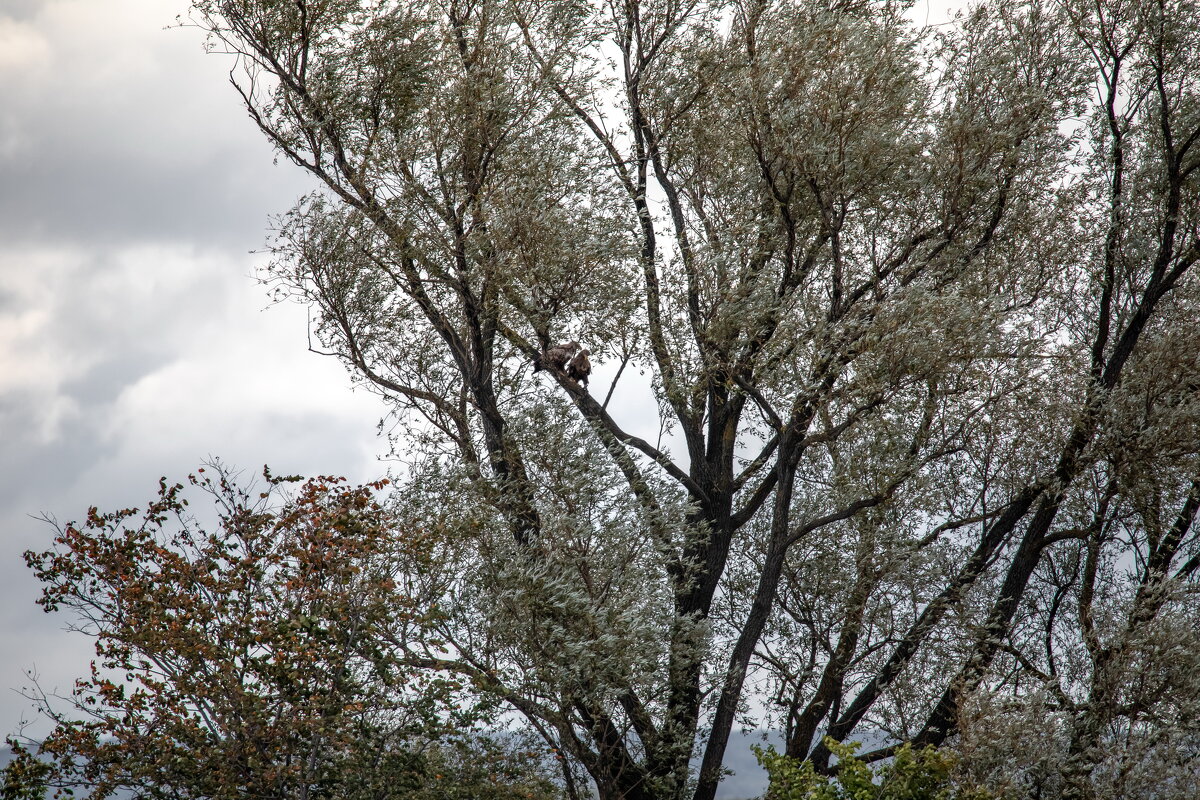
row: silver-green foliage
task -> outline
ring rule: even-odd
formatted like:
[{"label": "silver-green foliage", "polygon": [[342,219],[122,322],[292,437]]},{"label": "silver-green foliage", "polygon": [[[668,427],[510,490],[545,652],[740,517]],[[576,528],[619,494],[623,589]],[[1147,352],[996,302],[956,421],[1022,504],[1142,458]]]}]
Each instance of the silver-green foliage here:
[{"label": "silver-green foliage", "polygon": [[[1175,707],[1150,721],[1118,689],[1132,668],[1148,675],[1194,656],[1143,639],[1198,622],[1183,598],[1194,591],[1200,424],[1196,261],[1200,256],[1200,9],[1193,0],[983,1],[936,31],[920,28],[904,2],[767,0],[193,0],[193,18],[239,59],[234,84],[280,155],[314,174],[320,187],[281,220],[270,281],[278,293],[315,306],[318,338],[389,403],[405,482],[395,501],[412,525],[445,533],[440,572],[426,577],[443,598],[441,639],[407,644],[412,658],[458,670],[516,711],[564,754],[569,784],[581,769],[605,797],[713,797],[730,731],[740,721],[781,731],[788,755],[828,767],[823,733],[840,742],[867,727],[919,745],[951,742],[974,697],[1033,702],[1060,730],[1065,781],[1085,793],[1104,744],[1139,725],[1173,732],[1197,687],[1174,683]],[[545,349],[571,339],[589,348],[597,368],[587,388],[540,360]]]}]

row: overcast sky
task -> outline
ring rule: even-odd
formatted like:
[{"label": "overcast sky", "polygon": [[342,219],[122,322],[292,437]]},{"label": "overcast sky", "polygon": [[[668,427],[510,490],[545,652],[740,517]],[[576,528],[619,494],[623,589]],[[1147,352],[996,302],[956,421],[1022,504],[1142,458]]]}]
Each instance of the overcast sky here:
[{"label": "overcast sky", "polygon": [[383,474],[375,428],[383,408],[371,394],[349,390],[349,380],[338,363],[306,352],[306,312],[297,306],[269,306],[265,289],[254,281],[271,214],[284,211],[310,186],[297,169],[272,165],[272,151],[249,122],[225,78],[229,61],[204,52],[196,29],[167,29],[186,8],[186,0],[0,0],[0,654],[0,736],[13,731],[31,706],[14,690],[25,685],[24,670],[37,670],[45,687],[69,690],[73,678],[85,673],[90,644],[34,605],[39,590],[20,557],[24,549],[48,547],[53,531],[31,517],[45,513],[64,521],[82,518],[90,504],[109,509],[143,504],[154,495],[160,475],[181,479],[211,454],[254,473],[266,462],[278,472],[343,474],[358,482]]}]

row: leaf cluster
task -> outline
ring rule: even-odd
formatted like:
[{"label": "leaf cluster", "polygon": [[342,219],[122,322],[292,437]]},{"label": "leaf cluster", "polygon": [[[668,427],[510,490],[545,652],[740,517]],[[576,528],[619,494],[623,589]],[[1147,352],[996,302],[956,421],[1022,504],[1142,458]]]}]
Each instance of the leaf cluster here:
[{"label": "leaf cluster", "polygon": [[773,747],[753,747],[758,763],[768,771],[770,784],[765,800],[987,800],[992,796],[983,791],[958,785],[954,775],[955,759],[949,752],[930,747],[915,749],[909,743],[898,748],[890,761],[874,768],[856,757],[857,743],[842,744],[827,738],[826,745],[837,759],[836,771],[833,777],[817,774],[811,761],[792,758],[776,752]]},{"label": "leaf cluster", "polygon": [[[265,471],[265,489],[244,488],[218,463],[189,477],[190,488],[213,501],[210,525],[193,517],[183,484],[160,483],[158,497],[145,508],[103,513],[92,507],[84,524],[62,527],[51,550],[27,553],[25,558],[43,584],[42,607],[73,616],[73,626],[94,638],[97,657],[67,698],[33,697],[56,725],[37,747],[39,760],[19,758],[5,775],[15,785],[44,785],[64,792],[83,787],[96,799],[123,788],[140,797],[393,797],[400,791],[423,745],[452,731],[469,731],[483,709],[462,696],[462,684],[455,676],[415,665],[409,642],[423,642],[437,610],[428,597],[414,593],[405,575],[429,568],[432,546],[429,535],[395,531],[391,515],[374,497],[387,481],[352,488],[337,478],[278,478]],[[392,775],[383,784],[365,775]]]}]

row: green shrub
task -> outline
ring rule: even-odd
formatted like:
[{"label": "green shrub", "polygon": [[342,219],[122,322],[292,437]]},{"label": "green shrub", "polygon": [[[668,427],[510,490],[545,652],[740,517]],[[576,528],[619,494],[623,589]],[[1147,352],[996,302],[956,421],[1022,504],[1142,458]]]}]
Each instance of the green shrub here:
[{"label": "green shrub", "polygon": [[907,744],[898,749],[890,761],[875,768],[854,756],[859,743],[843,744],[827,738],[825,744],[838,759],[836,773],[831,776],[817,774],[811,761],[792,758],[777,752],[771,747],[754,749],[758,762],[769,772],[769,786],[765,800],[987,800],[992,796],[981,790],[956,785],[952,776],[955,760],[949,752],[929,747],[917,750]]}]

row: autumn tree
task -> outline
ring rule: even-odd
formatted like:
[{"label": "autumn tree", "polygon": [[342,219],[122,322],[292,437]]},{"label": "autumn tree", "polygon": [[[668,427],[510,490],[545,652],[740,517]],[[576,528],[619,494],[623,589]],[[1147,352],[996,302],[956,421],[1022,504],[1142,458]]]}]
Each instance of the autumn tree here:
[{"label": "autumn tree", "polygon": [[[825,735],[840,743],[880,731],[893,743],[863,758],[953,741],[974,698],[1049,698],[1067,740],[1071,790],[1087,794],[1103,747],[1123,724],[1173,731],[1190,696],[1151,719],[1123,688],[1133,665],[1153,675],[1195,655],[1143,642],[1150,631],[1195,630],[1179,599],[1195,589],[1198,455],[1197,260],[1200,256],[1200,9],[1193,0],[981,1],[935,32],[912,23],[906,2],[775,0],[193,0],[192,20],[237,61],[231,78],[252,119],[283,157],[313,175],[318,187],[280,221],[270,279],[277,292],[315,307],[318,338],[394,411],[399,513],[408,528],[454,532],[434,570],[447,590],[437,632],[447,646],[443,665],[519,714],[606,798],[713,798],[731,731],[740,723],[781,731],[787,755],[829,768]],[[568,340],[589,347],[595,370],[588,388],[544,354]]]},{"label": "autumn tree", "polygon": [[[417,530],[402,536],[390,514],[375,499],[383,483],[353,488],[333,479],[266,478],[261,491],[241,486],[219,464],[190,478],[190,487],[162,483],[158,497],[143,510],[90,511],[84,524],[61,527],[52,550],[25,554],[45,589],[39,604],[94,640],[97,658],[67,698],[34,695],[38,707],[55,725],[39,742],[14,740],[19,758],[5,770],[4,797],[65,796],[159,798],[315,798],[432,800],[462,796],[501,798],[547,797],[552,789],[537,758],[514,758],[510,748],[472,736],[484,711],[464,695],[455,676],[423,669],[405,644],[414,639],[432,647],[431,620],[438,615],[430,584],[421,578],[437,553],[436,533]],[[189,506],[187,489],[212,503],[212,508]]]}]

